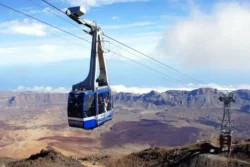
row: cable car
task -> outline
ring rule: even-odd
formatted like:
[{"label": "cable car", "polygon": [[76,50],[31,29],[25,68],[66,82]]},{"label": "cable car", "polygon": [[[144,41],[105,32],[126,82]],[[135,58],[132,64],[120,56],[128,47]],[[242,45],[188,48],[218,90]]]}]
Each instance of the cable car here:
[{"label": "cable car", "polygon": [[[101,42],[103,32],[101,30],[95,23],[83,20],[79,17],[85,13],[80,7],[74,7],[69,9],[65,12],[69,17],[76,21],[80,24],[84,24],[86,26],[91,29],[89,33],[92,37],[92,44],[90,62],[90,67],[89,72],[87,78],[83,81],[79,83],[72,86],[72,90],[69,94],[68,99],[68,105],[67,109],[68,117],[68,123],[70,127],[73,127],[87,129],[93,129],[105,123],[113,118],[113,113],[112,94],[111,89],[109,85],[105,60],[103,55],[102,40]],[[97,69],[97,57],[98,55],[99,69],[99,75],[100,76],[96,77]]]}]

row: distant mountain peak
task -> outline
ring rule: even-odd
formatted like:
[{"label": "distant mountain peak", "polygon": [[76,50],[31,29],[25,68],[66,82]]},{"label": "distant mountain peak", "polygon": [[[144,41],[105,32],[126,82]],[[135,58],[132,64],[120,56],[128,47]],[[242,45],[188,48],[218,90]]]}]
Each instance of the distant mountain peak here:
[{"label": "distant mountain peak", "polygon": [[[222,108],[223,105],[218,99],[221,93],[218,89],[208,88],[201,88],[190,91],[171,90],[161,93],[153,90],[148,93],[139,95],[133,94],[118,93],[114,98],[114,103],[121,103],[128,104],[132,106],[140,105],[145,108],[153,108],[158,107],[163,108],[170,107],[193,108]],[[232,92],[237,102],[231,106],[236,109],[240,109],[246,112],[249,110],[247,105],[250,105],[250,91],[246,90],[242,90],[238,91],[234,91]]]},{"label": "distant mountain peak", "polygon": [[153,90],[148,93],[146,94],[150,96],[156,95],[159,95],[160,93],[154,90]]}]

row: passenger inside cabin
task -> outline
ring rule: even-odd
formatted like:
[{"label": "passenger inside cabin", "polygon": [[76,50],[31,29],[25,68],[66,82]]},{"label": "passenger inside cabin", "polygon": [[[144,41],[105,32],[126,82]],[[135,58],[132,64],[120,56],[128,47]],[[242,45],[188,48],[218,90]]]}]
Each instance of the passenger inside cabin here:
[{"label": "passenger inside cabin", "polygon": [[106,96],[105,102],[105,106],[104,109],[106,113],[108,110],[108,105],[109,101],[108,96]]}]

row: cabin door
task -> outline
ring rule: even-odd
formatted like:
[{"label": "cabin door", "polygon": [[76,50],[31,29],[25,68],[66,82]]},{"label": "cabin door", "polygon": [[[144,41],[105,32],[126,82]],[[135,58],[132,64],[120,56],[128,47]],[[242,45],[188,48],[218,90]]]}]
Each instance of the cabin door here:
[{"label": "cabin door", "polygon": [[98,93],[97,96],[97,112],[98,112],[96,116],[97,118],[96,117],[97,123],[97,125],[99,125],[103,123],[105,119],[105,115],[104,106],[105,105],[103,99],[103,93]]},{"label": "cabin door", "polygon": [[107,92],[109,91],[98,94],[98,112],[97,117],[98,125],[103,123],[108,120],[109,112],[108,113],[109,107],[110,106],[109,103],[110,103],[109,101],[110,95],[109,97],[109,92]]}]

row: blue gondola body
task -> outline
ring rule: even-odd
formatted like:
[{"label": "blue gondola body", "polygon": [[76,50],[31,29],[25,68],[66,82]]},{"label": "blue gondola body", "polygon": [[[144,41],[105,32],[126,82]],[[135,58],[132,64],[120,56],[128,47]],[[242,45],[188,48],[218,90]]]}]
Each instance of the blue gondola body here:
[{"label": "blue gondola body", "polygon": [[[70,127],[80,128],[87,129],[93,129],[99,126],[112,119],[113,118],[112,101],[112,100],[109,100],[106,111],[105,108],[104,103],[99,102],[100,98],[104,98],[108,97],[110,99],[111,97],[111,91],[109,88],[101,89],[95,92],[91,91],[82,92],[84,91],[78,92],[73,92],[73,91],[69,93],[68,104],[68,123]],[[87,107],[90,110],[86,110]]]}]

